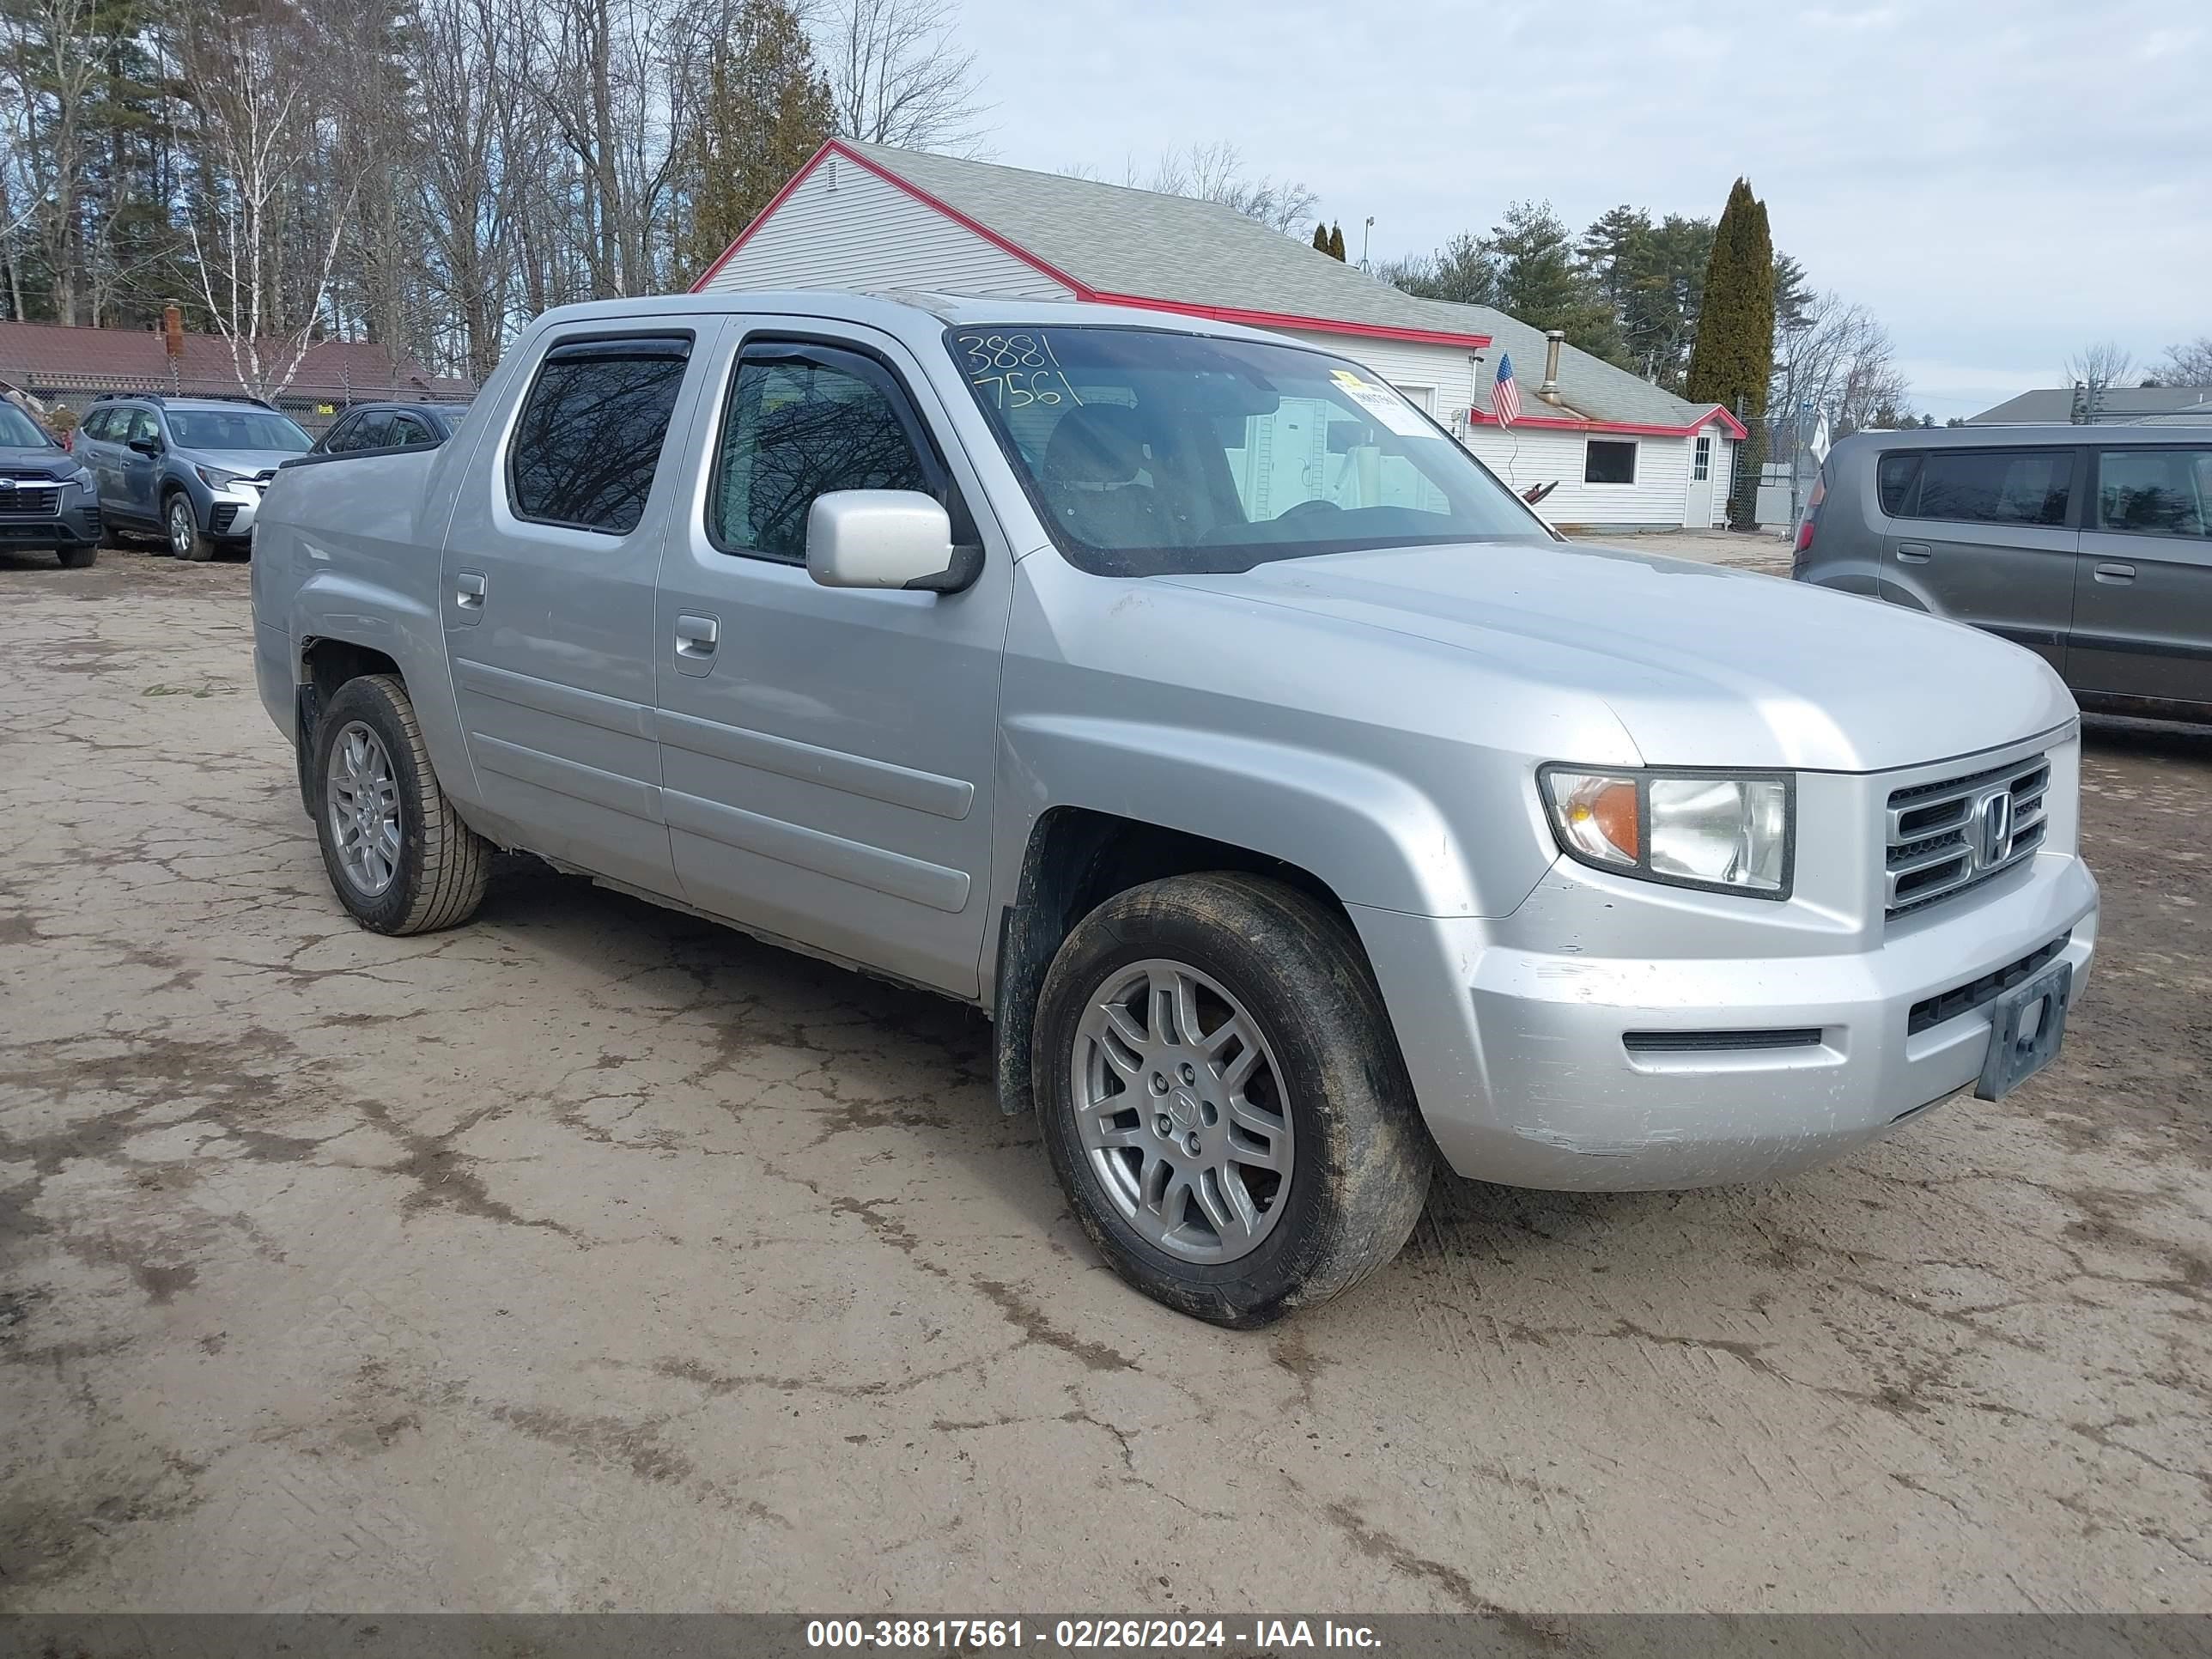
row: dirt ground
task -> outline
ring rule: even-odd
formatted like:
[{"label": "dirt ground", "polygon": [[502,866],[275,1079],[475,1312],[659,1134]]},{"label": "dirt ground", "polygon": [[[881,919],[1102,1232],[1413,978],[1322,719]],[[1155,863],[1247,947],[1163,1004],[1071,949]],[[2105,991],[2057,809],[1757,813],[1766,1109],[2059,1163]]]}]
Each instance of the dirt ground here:
[{"label": "dirt ground", "polygon": [[404,941],[359,932],[331,897],[282,744],[252,693],[245,570],[110,552],[89,572],[0,558],[0,1605],[13,1609],[717,1608],[976,1613],[1030,1610],[2212,1609],[2212,732],[2093,723],[2087,748],[2087,848],[2106,896],[2101,964],[2056,1069],[2001,1105],[1958,1102],[1844,1164],[1764,1188],[1610,1198],[1442,1183],[1405,1257],[1350,1297],[1264,1334],[1230,1334],[1164,1312],[1104,1272],[1062,1205],[1031,1122],[997,1114],[982,1018],[518,863],[468,928]]}]

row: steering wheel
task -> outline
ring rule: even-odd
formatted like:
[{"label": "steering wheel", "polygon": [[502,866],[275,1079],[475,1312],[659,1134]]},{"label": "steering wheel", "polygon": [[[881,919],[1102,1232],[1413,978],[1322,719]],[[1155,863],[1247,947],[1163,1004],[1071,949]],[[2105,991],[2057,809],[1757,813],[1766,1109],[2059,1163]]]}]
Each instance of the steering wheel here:
[{"label": "steering wheel", "polygon": [[1339,504],[1324,497],[1316,497],[1293,505],[1277,515],[1277,521],[1288,521],[1323,513],[1334,514],[1343,511]]}]

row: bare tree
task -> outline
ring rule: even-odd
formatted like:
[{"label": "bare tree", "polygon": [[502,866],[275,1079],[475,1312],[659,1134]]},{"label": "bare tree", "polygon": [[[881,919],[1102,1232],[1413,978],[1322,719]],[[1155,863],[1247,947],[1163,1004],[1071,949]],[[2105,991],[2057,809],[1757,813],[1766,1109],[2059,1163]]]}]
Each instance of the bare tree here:
[{"label": "bare tree", "polygon": [[2206,335],[2190,343],[2169,347],[2165,359],[2154,368],[2153,376],[2162,386],[2212,389],[2212,335]]},{"label": "bare tree", "polygon": [[985,135],[974,53],[959,47],[953,30],[957,11],[951,0],[830,0],[818,23],[817,51],[830,80],[840,134],[862,142],[966,155],[978,152]]},{"label": "bare tree", "polygon": [[1225,140],[1210,143],[1194,143],[1182,150],[1164,152],[1145,187],[1161,193],[1188,197],[1222,204],[1285,235],[1301,236],[1310,225],[1318,195],[1301,183],[1249,176],[1238,148]]},{"label": "bare tree", "polygon": [[[311,169],[320,135],[313,94],[324,93],[328,46],[311,18],[277,0],[208,17],[187,11],[180,42],[182,77],[195,110],[206,208],[190,229],[204,299],[216,329],[225,340],[240,386],[252,395],[267,397],[291,384],[321,317],[333,264],[354,201],[355,183],[336,178],[325,149],[323,167]],[[289,215],[303,210],[307,177],[317,172],[329,194],[319,205],[328,234],[304,248],[287,234]]]},{"label": "bare tree", "polygon": [[2135,384],[2134,361],[2130,352],[2116,341],[2108,340],[2083,346],[2065,359],[2062,369],[2068,385],[2086,385],[2100,387],[2122,386]]},{"label": "bare tree", "polygon": [[1809,436],[1813,422],[1824,414],[1830,420],[1832,435],[1838,437],[1868,426],[1893,423],[1909,414],[1910,385],[1895,363],[1893,343],[1885,329],[1867,308],[1829,291],[1801,300],[1778,346],[1775,382],[1768,401],[1775,428],[1771,452],[1778,457],[1794,453],[1794,442]]},{"label": "bare tree", "polygon": [[87,158],[84,113],[88,94],[100,70],[86,46],[93,0],[29,0],[1,9],[12,123],[9,153],[26,205],[9,229],[33,224],[50,274],[56,319],[76,324],[85,264],[83,213]]}]

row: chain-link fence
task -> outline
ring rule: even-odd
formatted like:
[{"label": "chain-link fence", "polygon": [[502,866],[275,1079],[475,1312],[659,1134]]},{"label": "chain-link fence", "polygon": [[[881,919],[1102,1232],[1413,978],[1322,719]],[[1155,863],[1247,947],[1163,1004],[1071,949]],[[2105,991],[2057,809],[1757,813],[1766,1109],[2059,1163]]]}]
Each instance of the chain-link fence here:
[{"label": "chain-link fence", "polygon": [[[100,394],[136,395],[152,393],[184,398],[240,395],[235,383],[219,385],[198,377],[147,377],[61,374],[0,368],[0,380],[27,392],[45,405],[51,424],[62,426],[78,424]],[[313,435],[319,435],[349,408],[362,403],[391,401],[465,404],[474,394],[462,383],[441,381],[429,387],[405,380],[395,385],[295,381],[267,400]],[[65,408],[75,419],[52,418]]]}]

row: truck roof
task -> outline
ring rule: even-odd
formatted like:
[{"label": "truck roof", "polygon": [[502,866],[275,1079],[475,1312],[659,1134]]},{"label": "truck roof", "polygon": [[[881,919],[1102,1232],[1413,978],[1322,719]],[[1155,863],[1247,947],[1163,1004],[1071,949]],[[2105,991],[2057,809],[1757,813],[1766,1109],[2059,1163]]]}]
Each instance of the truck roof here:
[{"label": "truck roof", "polygon": [[548,310],[538,320],[538,325],[710,314],[797,315],[870,325],[899,336],[936,335],[947,327],[966,325],[1120,325],[1231,338],[1269,340],[1279,337],[1231,323],[1158,309],[1097,303],[963,295],[919,289],[863,290],[817,289],[682,294],[582,302]]}]

